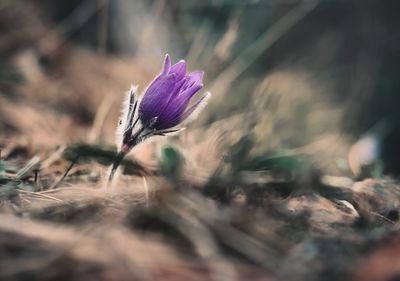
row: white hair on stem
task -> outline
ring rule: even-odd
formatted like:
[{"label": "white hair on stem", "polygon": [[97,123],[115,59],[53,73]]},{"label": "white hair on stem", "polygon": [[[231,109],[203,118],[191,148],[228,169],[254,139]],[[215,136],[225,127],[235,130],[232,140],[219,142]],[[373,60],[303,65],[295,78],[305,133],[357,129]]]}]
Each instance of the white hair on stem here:
[{"label": "white hair on stem", "polygon": [[136,102],[139,103],[138,90],[138,86],[136,85],[131,85],[131,86],[130,90],[125,93],[125,97],[122,105],[121,112],[121,117],[120,115],[118,126],[117,126],[115,138],[117,147],[119,149],[122,144],[124,132],[130,124],[129,124],[131,117],[130,119],[128,115],[131,113],[134,114],[133,118],[137,118],[137,112],[139,110],[135,110],[136,112],[130,112],[134,109],[132,108]]}]

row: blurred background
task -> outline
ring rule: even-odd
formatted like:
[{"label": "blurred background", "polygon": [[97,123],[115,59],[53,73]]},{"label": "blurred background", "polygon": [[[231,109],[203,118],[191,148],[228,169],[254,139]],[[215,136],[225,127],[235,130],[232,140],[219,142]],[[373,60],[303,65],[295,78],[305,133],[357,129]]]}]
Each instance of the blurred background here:
[{"label": "blurred background", "polygon": [[[399,0],[133,0],[0,0],[0,269],[0,280],[370,280],[398,280],[400,187],[396,181],[400,174],[400,76]],[[182,134],[140,145],[128,159],[117,187],[104,193],[103,178],[115,155],[115,133],[125,92],[136,83],[141,93],[160,71],[166,52],[174,62],[185,58],[189,70],[205,70],[204,90],[212,93],[209,104]]]}]

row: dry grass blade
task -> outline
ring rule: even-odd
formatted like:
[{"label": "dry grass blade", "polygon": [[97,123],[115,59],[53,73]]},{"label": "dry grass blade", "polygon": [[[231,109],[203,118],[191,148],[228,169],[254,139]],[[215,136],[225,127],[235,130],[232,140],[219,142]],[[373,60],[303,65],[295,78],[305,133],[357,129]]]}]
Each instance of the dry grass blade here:
[{"label": "dry grass blade", "polygon": [[99,106],[94,119],[93,125],[90,132],[89,131],[88,140],[89,143],[93,143],[101,139],[101,132],[104,125],[104,122],[112,107],[115,100],[115,96],[113,95],[107,95]]},{"label": "dry grass blade", "polygon": [[53,196],[47,195],[43,193],[37,192],[32,192],[24,190],[18,190],[18,192],[32,197],[41,197],[53,200],[59,202],[64,202],[64,201]]},{"label": "dry grass blade", "polygon": [[37,167],[40,161],[40,158],[37,156],[36,156],[32,158],[23,168],[18,171],[15,177],[18,179],[20,179],[26,175],[28,173]]}]

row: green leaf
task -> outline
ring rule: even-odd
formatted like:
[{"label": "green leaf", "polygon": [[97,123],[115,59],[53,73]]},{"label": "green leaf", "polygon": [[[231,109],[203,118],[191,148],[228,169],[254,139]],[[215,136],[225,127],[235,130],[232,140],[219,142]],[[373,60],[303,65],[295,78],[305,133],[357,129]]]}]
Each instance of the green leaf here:
[{"label": "green leaf", "polygon": [[289,154],[284,151],[276,151],[278,152],[268,153],[268,154],[256,157],[249,161],[248,162],[245,168],[248,170],[274,170],[283,171],[304,172],[309,170],[310,166],[306,159],[300,155]]},{"label": "green leaf", "polygon": [[161,156],[160,163],[161,169],[166,178],[170,180],[174,181],[178,180],[181,176],[182,169],[183,165],[183,159],[184,161],[182,154],[175,148],[171,146],[164,146],[161,151]]},{"label": "green leaf", "polygon": [[11,172],[15,172],[17,171],[17,167],[9,162],[8,161],[0,160],[0,174],[6,172],[6,171]]},{"label": "green leaf", "polygon": [[[98,163],[102,165],[108,166],[114,163],[117,158],[117,152],[114,148],[88,144],[82,143],[77,143],[69,146],[64,150],[63,154],[63,158],[69,161],[79,164],[85,163],[89,163],[93,161]],[[125,159],[120,163],[123,167],[123,172],[126,174],[142,175],[147,173],[147,170],[137,162],[129,159]]]}]

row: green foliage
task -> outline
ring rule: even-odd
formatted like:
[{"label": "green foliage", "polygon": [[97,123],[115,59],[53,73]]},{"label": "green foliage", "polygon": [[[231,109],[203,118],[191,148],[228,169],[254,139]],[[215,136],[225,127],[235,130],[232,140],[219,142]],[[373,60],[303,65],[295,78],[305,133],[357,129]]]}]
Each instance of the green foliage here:
[{"label": "green foliage", "polygon": [[[82,164],[85,163],[89,163],[93,161],[106,166],[113,164],[117,157],[117,151],[110,147],[105,147],[96,145],[81,143],[69,145],[64,151],[63,154],[63,158],[69,161]],[[145,168],[135,161],[130,159],[123,159],[121,163],[124,169],[124,173],[128,174],[132,174],[139,175],[146,173]]]},{"label": "green foliage", "polygon": [[250,152],[254,145],[254,137],[250,134],[244,136],[230,148],[228,155],[225,159],[227,163],[229,163],[233,171],[247,170],[248,171],[261,171],[270,170],[274,171],[295,172],[302,173],[310,170],[310,165],[304,157],[300,155],[291,153],[285,150],[271,151],[260,155],[252,156]]},{"label": "green foliage", "polygon": [[161,169],[164,176],[168,179],[172,181],[178,181],[181,176],[183,164],[184,159],[183,158],[182,154],[177,149],[173,147],[168,145],[169,146],[164,146],[161,151],[160,164]]},{"label": "green foliage", "polygon": [[292,154],[288,153],[284,151],[278,151],[255,157],[246,163],[245,169],[250,170],[266,170],[285,171],[298,172],[300,173],[309,171],[311,167],[304,157],[300,155]]},{"label": "green foliage", "polygon": [[103,165],[111,165],[116,158],[117,152],[110,148],[106,148],[95,145],[86,144],[80,143],[76,143],[78,144],[73,144],[69,146],[64,150],[63,154],[63,158],[72,162],[81,163],[89,163],[93,161]]},{"label": "green foliage", "polygon": [[7,197],[14,194],[16,189],[20,183],[20,181],[16,179],[6,176],[5,172],[7,171],[10,172],[14,172],[18,169],[16,167],[7,161],[4,161],[0,160],[0,197]]},{"label": "green foliage", "polygon": [[0,161],[0,175],[7,171],[10,172],[15,172],[17,171],[17,167],[11,163],[7,161],[1,160]]}]

